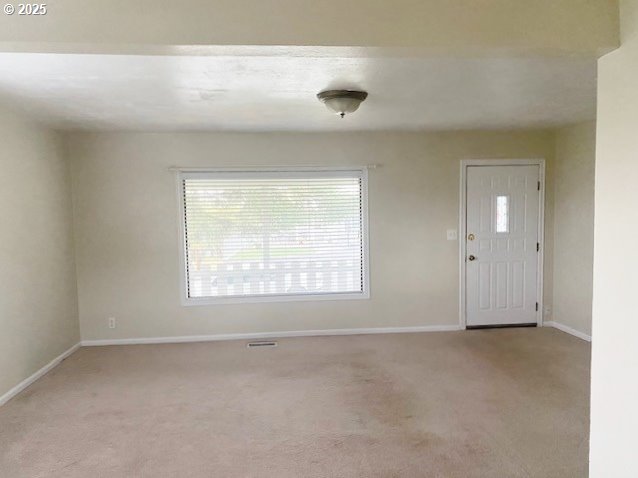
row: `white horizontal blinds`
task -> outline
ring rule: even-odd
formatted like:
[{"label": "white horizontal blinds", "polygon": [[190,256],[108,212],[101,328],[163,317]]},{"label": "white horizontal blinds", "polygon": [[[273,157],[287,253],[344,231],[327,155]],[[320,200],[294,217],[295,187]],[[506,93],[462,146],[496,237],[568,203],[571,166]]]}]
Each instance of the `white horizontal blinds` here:
[{"label": "white horizontal blinds", "polygon": [[364,252],[363,248],[362,171],[333,172],[275,172],[189,173],[183,175],[188,298],[194,298],[363,293]]}]

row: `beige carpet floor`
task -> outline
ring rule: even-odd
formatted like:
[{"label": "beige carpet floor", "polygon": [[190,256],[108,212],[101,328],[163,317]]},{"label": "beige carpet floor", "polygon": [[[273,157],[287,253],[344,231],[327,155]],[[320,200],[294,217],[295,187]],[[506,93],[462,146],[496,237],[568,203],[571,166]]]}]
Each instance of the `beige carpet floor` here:
[{"label": "beige carpet floor", "polygon": [[228,342],[83,348],[0,409],[0,476],[5,477],[433,477],[577,477],[587,476],[590,345],[555,329],[470,330],[459,332],[281,339],[277,349],[247,349],[244,342]]}]

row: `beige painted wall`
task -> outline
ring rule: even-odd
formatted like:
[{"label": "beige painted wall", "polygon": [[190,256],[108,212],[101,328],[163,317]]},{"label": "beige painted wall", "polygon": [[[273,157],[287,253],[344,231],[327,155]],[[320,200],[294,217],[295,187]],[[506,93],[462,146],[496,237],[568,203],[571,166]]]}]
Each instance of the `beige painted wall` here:
[{"label": "beige painted wall", "polygon": [[563,324],[587,335],[591,335],[591,321],[593,266],[594,181],[595,151],[595,122],[588,122],[559,129],[556,133],[556,153],[554,173],[555,192],[554,197],[554,291],[552,320]]},{"label": "beige painted wall", "polygon": [[70,179],[68,166],[61,153],[62,144],[58,136],[8,111],[0,111],[0,379],[0,396],[79,341],[75,266],[72,236],[72,217]]},{"label": "beige painted wall", "polygon": [[[84,340],[346,328],[391,327],[458,324],[458,242],[446,241],[446,229],[458,228],[459,160],[463,158],[547,158],[550,178],[554,151],[552,132],[466,133],[248,134],[71,134],[67,140],[72,162],[81,327]],[[182,307],[179,300],[178,219],[175,175],[168,166],[197,166],[358,165],[377,162],[381,167],[370,172],[369,195],[372,299],[368,300],[273,303]],[[546,299],[551,304],[551,266],[552,210],[548,207]],[[107,329],[107,318],[113,316],[119,321],[116,329]],[[548,183],[549,205],[553,187]]]},{"label": "beige painted wall", "polygon": [[49,5],[47,14],[29,19],[15,15],[0,15],[0,50],[23,49],[38,51],[62,49],[78,52],[110,51],[140,51],[140,45],[261,45],[402,47],[422,48],[434,53],[495,54],[577,53],[595,55],[618,45],[618,15],[617,0],[429,0],[403,0],[385,1],[351,0],[345,3],[339,0],[235,0],[160,2],[149,0],[138,0],[134,3],[122,0],[57,0]]},{"label": "beige painted wall", "polygon": [[638,295],[638,248],[635,241],[638,236],[638,87],[638,0],[623,0],[621,4],[622,44],[620,49],[602,58],[599,63],[595,221],[593,326],[591,426],[590,477],[595,478],[626,478],[638,476],[638,465],[636,459],[636,434],[638,426],[638,309],[636,302]]}]

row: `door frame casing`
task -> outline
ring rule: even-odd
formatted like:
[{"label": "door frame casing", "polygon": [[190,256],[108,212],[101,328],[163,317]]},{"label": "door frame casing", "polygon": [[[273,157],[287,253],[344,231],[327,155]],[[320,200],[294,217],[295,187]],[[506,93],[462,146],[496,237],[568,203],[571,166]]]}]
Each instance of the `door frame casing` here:
[{"label": "door frame casing", "polygon": [[544,248],[545,244],[544,236],[545,200],[545,159],[466,159],[460,161],[460,191],[459,240],[459,319],[461,329],[466,329],[467,322],[466,307],[466,277],[467,273],[466,252],[466,239],[467,233],[466,229],[467,199],[467,173],[468,167],[475,166],[538,166],[540,186],[539,199],[539,211],[538,240],[540,247],[537,260],[538,260],[537,294],[539,307],[536,313],[537,324],[539,327],[543,326],[544,296],[543,292],[544,276]]}]

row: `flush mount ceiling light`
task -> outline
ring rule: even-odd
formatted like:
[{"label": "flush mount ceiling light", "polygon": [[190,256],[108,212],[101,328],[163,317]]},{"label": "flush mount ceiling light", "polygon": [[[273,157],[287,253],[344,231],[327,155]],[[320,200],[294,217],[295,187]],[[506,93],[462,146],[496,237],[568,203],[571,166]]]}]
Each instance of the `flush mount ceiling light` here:
[{"label": "flush mount ceiling light", "polygon": [[325,104],[330,109],[342,117],[342,118],[347,114],[355,112],[363,101],[367,98],[368,93],[363,91],[341,90],[329,90],[317,93],[317,98]]}]

